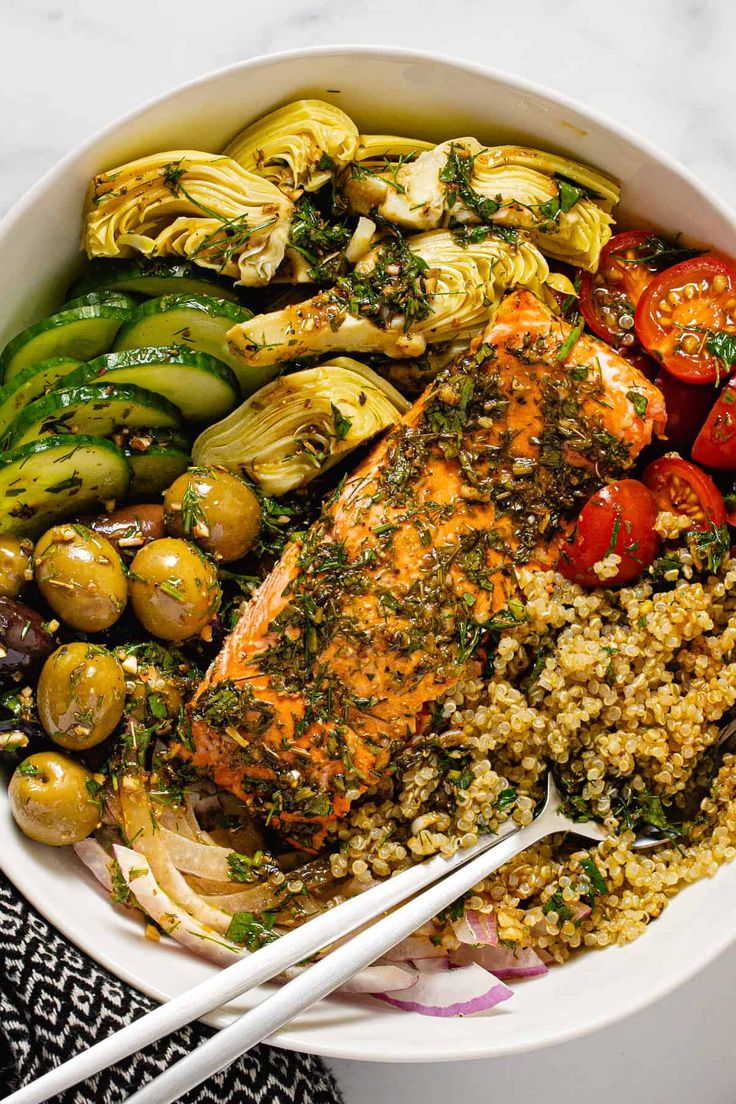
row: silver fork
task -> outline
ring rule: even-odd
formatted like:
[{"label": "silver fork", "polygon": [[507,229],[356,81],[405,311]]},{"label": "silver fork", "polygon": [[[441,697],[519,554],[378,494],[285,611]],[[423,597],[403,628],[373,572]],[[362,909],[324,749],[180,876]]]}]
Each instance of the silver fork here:
[{"label": "silver fork", "polygon": [[[596,821],[576,822],[562,812],[563,799],[550,773],[545,803],[533,822],[522,828],[508,821],[496,835],[482,837],[476,845],[449,858],[438,856],[393,876],[385,882],[333,908],[223,970],[5,1098],[5,1104],[38,1104],[270,979],[362,927],[366,929],[334,949],[129,1098],[129,1104],[169,1104],[229,1064],[372,963],[516,855],[547,836],[567,831],[599,843],[608,835]],[[638,835],[634,847],[648,849],[665,842],[663,836],[654,833]],[[729,739],[736,731],[736,720],[722,730],[720,744]],[[385,913],[372,927],[364,925]]]}]

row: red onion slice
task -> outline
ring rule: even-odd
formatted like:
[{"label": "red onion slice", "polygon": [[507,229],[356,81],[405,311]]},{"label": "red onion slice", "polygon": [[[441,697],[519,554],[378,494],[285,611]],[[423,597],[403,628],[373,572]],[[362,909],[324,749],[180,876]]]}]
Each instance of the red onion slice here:
[{"label": "red onion slice", "polygon": [[453,921],[452,926],[456,937],[462,944],[483,945],[494,945],[498,944],[498,938],[496,918],[493,912],[487,913],[471,909],[467,909],[459,920]]},{"label": "red onion slice", "polygon": [[110,870],[111,857],[95,838],[89,837],[78,842],[73,845],[75,852],[79,858],[108,893],[112,893],[113,888]]},{"label": "red onion slice", "polygon": [[476,947],[462,946],[450,956],[452,963],[462,966],[474,963],[479,965],[501,980],[509,980],[542,976],[548,972],[548,968],[534,948],[525,948],[514,950],[501,946],[488,946]]},{"label": "red onion slice", "polygon": [[384,956],[384,960],[395,962],[403,962],[407,961],[444,958],[447,952],[443,946],[435,944],[426,936],[414,934],[398,944]]},{"label": "red onion slice", "polygon": [[405,991],[414,987],[419,981],[419,973],[406,966],[389,963],[380,963],[366,968],[342,985],[339,992],[357,994],[379,994],[394,991]]},{"label": "red onion slice", "polygon": [[395,993],[385,993],[375,994],[377,999],[403,1010],[436,1017],[450,1017],[475,1014],[492,1008],[513,995],[512,990],[477,964],[473,964],[454,969],[449,968],[446,960],[429,963],[424,963],[416,983],[410,991],[411,995],[405,998]]}]

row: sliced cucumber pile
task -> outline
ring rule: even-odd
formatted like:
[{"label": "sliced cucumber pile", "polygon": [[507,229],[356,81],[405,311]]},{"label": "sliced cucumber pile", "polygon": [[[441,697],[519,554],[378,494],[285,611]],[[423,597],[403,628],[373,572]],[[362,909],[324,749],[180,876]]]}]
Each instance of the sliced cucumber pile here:
[{"label": "sliced cucumber pile", "polygon": [[140,304],[118,333],[114,345],[114,350],[126,350],[149,346],[167,346],[176,345],[213,356],[230,367],[238,376],[242,386],[243,361],[229,347],[226,336],[231,327],[253,317],[250,311],[235,304],[208,296],[172,295],[158,298]]},{"label": "sliced cucumber pile", "polygon": [[191,456],[187,450],[171,445],[160,445],[154,444],[144,452],[124,450],[132,471],[132,479],[129,492],[130,497],[142,500],[157,500],[179,476],[185,472],[191,463]]},{"label": "sliced cucumber pile", "polygon": [[162,397],[132,385],[110,386],[105,388],[86,386],[51,391],[25,408],[8,426],[0,439],[0,448],[17,448],[45,435],[82,434],[99,437],[109,437],[119,427],[156,427],[161,426],[180,427],[181,415],[177,407]]},{"label": "sliced cucumber pile", "polygon": [[232,283],[220,277],[215,273],[186,261],[137,258],[128,260],[96,260],[92,262],[82,276],[73,283],[68,292],[69,297],[79,296],[88,292],[104,289],[115,289],[145,296],[161,296],[169,294],[203,294],[236,301],[238,297]]},{"label": "sliced cucumber pile", "polygon": [[110,441],[84,436],[71,438],[67,435],[46,437],[0,456],[0,532],[11,532],[23,536],[34,536],[56,522],[124,497],[130,482],[130,467],[122,451]]},{"label": "sliced cucumber pile", "polygon": [[209,423],[221,418],[234,409],[241,399],[237,378],[228,366],[205,353],[193,352],[175,345],[164,347],[131,348],[105,355],[77,368],[62,384],[63,388],[97,384],[132,384],[164,397],[177,405],[186,419],[201,423]]},{"label": "sliced cucumber pile", "polygon": [[105,303],[98,303],[63,310],[40,321],[18,334],[8,343],[0,356],[0,379],[6,383],[29,366],[52,357],[72,357],[82,360],[88,360],[109,350],[121,325],[130,315],[130,310]]},{"label": "sliced cucumber pile", "polygon": [[0,389],[0,435],[4,431],[8,424],[28,405],[48,390],[66,375],[80,366],[82,362],[74,358],[56,357],[32,365],[22,370]]}]

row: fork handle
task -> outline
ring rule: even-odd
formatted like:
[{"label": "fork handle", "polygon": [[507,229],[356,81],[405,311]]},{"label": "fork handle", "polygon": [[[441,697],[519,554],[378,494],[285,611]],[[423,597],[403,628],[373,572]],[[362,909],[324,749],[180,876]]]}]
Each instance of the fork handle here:
[{"label": "fork handle", "polygon": [[377,959],[506,862],[539,840],[559,829],[561,825],[555,814],[547,815],[543,812],[539,818],[433,885],[409,902],[334,950],[182,1059],[129,1098],[128,1104],[172,1104],[187,1092],[226,1067],[244,1053],[292,1020],[305,1009],[330,993]]}]

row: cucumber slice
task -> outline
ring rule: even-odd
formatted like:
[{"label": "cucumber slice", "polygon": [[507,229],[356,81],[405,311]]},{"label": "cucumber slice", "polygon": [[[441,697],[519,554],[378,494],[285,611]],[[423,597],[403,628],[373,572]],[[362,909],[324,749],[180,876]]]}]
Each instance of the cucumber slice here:
[{"label": "cucumber slice", "polygon": [[0,378],[6,383],[28,366],[51,357],[64,356],[87,360],[97,356],[109,350],[120,326],[129,316],[130,312],[125,308],[99,303],[65,310],[45,318],[18,334],[8,343],[0,356]]},{"label": "cucumber slice", "polygon": [[234,324],[248,321],[253,315],[246,308],[208,296],[170,295],[147,301],[139,305],[129,320],[118,332],[113,348],[117,351],[149,346],[165,346],[176,345],[213,356],[230,367],[237,375],[246,371],[243,360],[231,351],[225,336]]},{"label": "cucumber slice", "polygon": [[140,300],[134,296],[124,292],[111,289],[102,289],[88,292],[77,297],[66,301],[61,309],[65,311],[82,306],[102,304],[121,307],[127,310],[133,311],[139,306]]},{"label": "cucumber slice", "polygon": [[58,521],[74,516],[105,503],[124,498],[130,481],[130,467],[122,451],[109,441],[87,436],[71,438],[67,435],[46,437],[0,456],[0,532],[11,532],[21,536],[35,536]]},{"label": "cucumber slice", "polygon": [[233,285],[213,272],[187,261],[137,258],[126,260],[94,260],[86,271],[69,287],[68,296],[72,297],[81,295],[89,291],[110,288],[148,296],[185,293],[211,295],[235,301],[238,297]]},{"label": "cucumber slice", "polygon": [[64,433],[108,437],[119,427],[180,426],[182,418],[177,407],[162,397],[132,385],[118,386],[110,385],[103,389],[95,386],[67,388],[51,392],[27,406],[11,423],[0,438],[0,448],[7,447],[15,448],[48,434],[59,435]]},{"label": "cucumber slice", "polygon": [[175,346],[129,349],[105,355],[79,367],[63,384],[64,388],[89,384],[133,384],[160,395],[177,405],[186,419],[207,423],[218,420],[234,409],[241,399],[237,378],[227,366],[209,355],[191,351]]},{"label": "cucumber slice", "polygon": [[19,412],[42,395],[67,374],[80,367],[82,362],[74,358],[56,357],[31,365],[16,375],[0,389],[0,434]]},{"label": "cucumber slice", "polygon": [[132,471],[132,478],[129,493],[132,498],[152,500],[159,498],[177,478],[187,470],[191,464],[191,458],[188,452],[173,446],[162,446],[154,445],[145,452],[125,452]]}]

